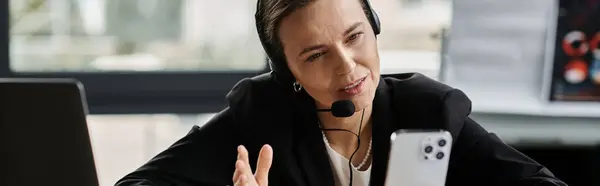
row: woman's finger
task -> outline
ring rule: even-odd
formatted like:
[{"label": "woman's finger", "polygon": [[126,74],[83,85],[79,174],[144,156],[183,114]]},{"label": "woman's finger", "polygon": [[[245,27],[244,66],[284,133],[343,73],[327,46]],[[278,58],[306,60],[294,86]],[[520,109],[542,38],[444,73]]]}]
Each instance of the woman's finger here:
[{"label": "woman's finger", "polygon": [[232,179],[235,184],[238,180],[241,174],[242,176],[244,168],[244,167],[243,163],[244,165],[243,161],[239,160],[237,160],[235,164],[235,171]]},{"label": "woman's finger", "polygon": [[245,186],[249,185],[247,183],[247,177],[245,175],[241,175],[237,181],[234,185],[237,186]]},{"label": "woman's finger", "polygon": [[238,146],[238,160],[240,160],[245,161],[243,162],[249,165],[248,155],[248,151],[246,149],[243,145],[239,145],[241,146]]},{"label": "woman's finger", "polygon": [[249,162],[248,152],[246,148],[242,145],[241,144],[238,148],[238,153],[239,155],[238,160],[240,160],[244,163],[241,164],[244,165],[240,167],[241,171],[241,175],[244,175],[249,182],[251,178],[253,182],[254,177],[252,169]]},{"label": "woman's finger", "polygon": [[272,164],[273,155],[273,151],[270,145],[264,145],[261,149],[258,159],[256,172],[255,173],[255,178],[257,182],[260,186],[264,186],[268,185],[268,178],[269,170]]}]

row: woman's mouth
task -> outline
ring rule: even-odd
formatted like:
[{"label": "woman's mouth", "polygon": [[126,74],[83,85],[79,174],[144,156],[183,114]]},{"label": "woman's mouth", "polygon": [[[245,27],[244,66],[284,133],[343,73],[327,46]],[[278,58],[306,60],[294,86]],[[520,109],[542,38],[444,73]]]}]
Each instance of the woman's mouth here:
[{"label": "woman's mouth", "polygon": [[353,96],[351,95],[356,95],[362,92],[364,88],[364,86],[367,76],[364,77],[352,83],[347,85],[342,89],[339,91],[342,91],[347,94]]}]

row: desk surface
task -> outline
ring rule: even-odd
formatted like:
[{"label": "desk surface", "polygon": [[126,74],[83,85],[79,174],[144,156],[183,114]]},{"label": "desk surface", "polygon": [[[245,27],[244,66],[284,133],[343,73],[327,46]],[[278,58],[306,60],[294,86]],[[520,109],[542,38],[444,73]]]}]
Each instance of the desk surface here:
[{"label": "desk surface", "polygon": [[492,114],[475,113],[471,116],[480,123],[485,128],[489,131],[495,133],[509,144],[522,145],[596,145],[600,144],[600,118],[574,117],[560,117],[525,115]]}]

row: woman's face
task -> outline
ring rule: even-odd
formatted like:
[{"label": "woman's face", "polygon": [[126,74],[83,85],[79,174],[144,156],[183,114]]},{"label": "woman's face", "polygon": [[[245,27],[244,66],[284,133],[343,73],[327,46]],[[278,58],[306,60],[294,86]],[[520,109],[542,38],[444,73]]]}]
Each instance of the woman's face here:
[{"label": "woman's face", "polygon": [[355,105],[357,111],[371,105],[379,82],[379,58],[375,36],[359,0],[316,0],[308,5],[295,11],[282,20],[279,29],[279,38],[283,45],[288,66],[296,79],[316,101],[317,107],[322,108],[329,108],[334,101],[341,100],[351,100]]}]

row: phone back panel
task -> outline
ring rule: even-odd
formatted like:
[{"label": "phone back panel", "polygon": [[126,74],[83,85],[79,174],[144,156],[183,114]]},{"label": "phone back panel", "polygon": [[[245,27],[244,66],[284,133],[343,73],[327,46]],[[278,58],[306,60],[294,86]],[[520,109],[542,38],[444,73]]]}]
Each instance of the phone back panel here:
[{"label": "phone back panel", "polygon": [[390,156],[387,175],[386,185],[391,186],[444,186],[445,184],[449,161],[452,141],[451,133],[444,131],[414,131],[402,130],[391,135],[391,145]]}]

